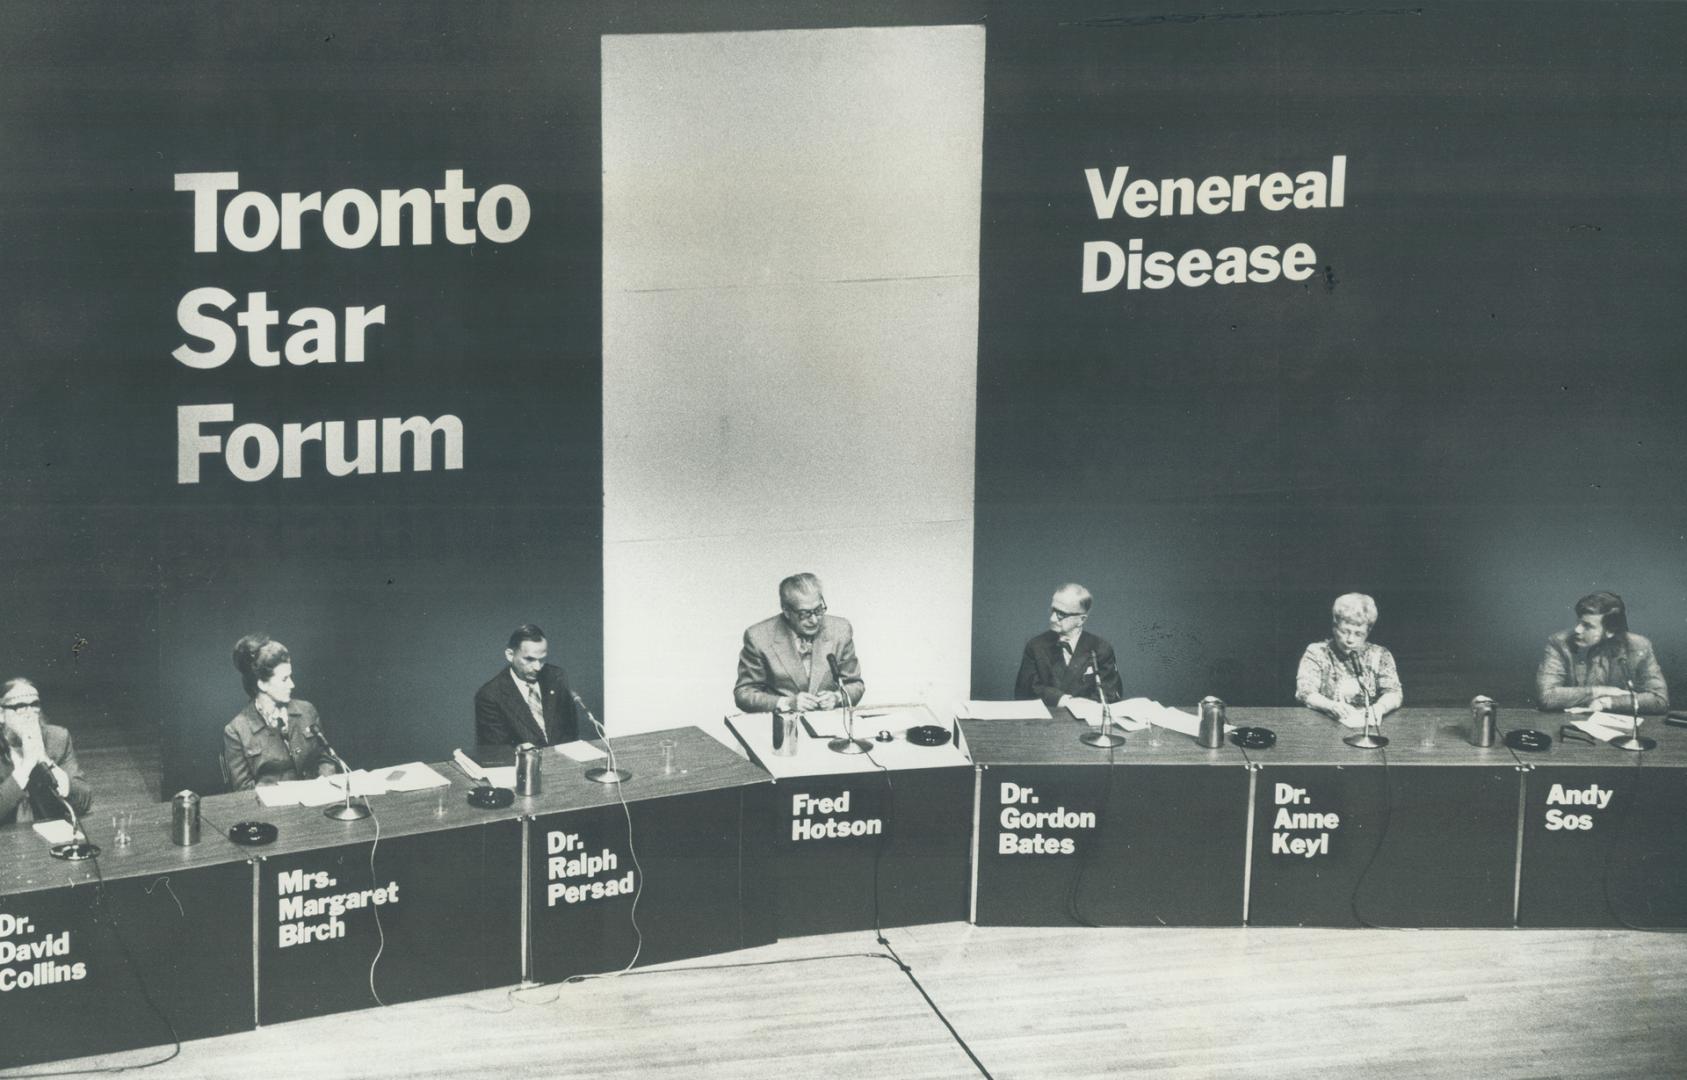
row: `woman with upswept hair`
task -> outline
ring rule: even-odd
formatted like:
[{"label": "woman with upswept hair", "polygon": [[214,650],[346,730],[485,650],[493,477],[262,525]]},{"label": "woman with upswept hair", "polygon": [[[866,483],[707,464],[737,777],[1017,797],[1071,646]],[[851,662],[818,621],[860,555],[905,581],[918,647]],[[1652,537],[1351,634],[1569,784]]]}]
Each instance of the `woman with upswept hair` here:
[{"label": "woman with upswept hair", "polygon": [[262,633],[245,635],[234,645],[233,662],[241,677],[249,702],[223,729],[222,768],[229,790],[241,790],[288,780],[309,779],[336,771],[318,734],[320,721],[316,709],[308,702],[294,697],[293,667],[288,649]]}]

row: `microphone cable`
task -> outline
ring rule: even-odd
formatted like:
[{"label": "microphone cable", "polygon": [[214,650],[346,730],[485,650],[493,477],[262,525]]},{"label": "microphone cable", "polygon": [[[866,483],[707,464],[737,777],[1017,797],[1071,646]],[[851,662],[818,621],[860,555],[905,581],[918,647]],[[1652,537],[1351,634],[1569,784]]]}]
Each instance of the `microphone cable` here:
[{"label": "microphone cable", "polygon": [[1123,924],[1107,924],[1090,919],[1083,914],[1080,899],[1082,885],[1092,861],[1103,845],[1117,762],[1116,758],[1119,747],[1108,746],[1107,759],[1101,787],[1101,797],[1097,814],[1097,822],[1089,843],[1085,844],[1083,853],[1078,858],[1078,865],[1068,892],[1066,905],[1068,918],[1076,925],[1095,929],[1106,928]]},{"label": "microphone cable", "polygon": [[[872,881],[872,907],[875,940],[886,952],[889,958],[905,976],[924,1000],[929,1008],[985,1080],[994,1080],[993,1076],[921,983],[910,965],[902,959],[886,936],[881,924],[880,895],[880,869],[888,834],[881,830],[875,846]],[[894,820],[895,793],[890,770],[873,756],[873,752],[869,749],[863,752],[869,763],[879,770],[885,784],[886,800],[882,813],[885,819]]]},{"label": "microphone cable", "polygon": [[1646,751],[1633,751],[1635,759],[1633,769],[1633,795],[1625,804],[1613,825],[1602,864],[1601,881],[1601,891],[1608,912],[1616,923],[1625,929],[1647,933],[1668,934],[1687,933],[1687,927],[1678,927],[1638,924],[1624,917],[1618,910],[1612,896],[1612,874],[1615,855],[1624,834],[1627,823],[1633,817],[1641,797],[1641,774]]},{"label": "microphone cable", "polygon": [[[643,940],[642,929],[638,923],[637,912],[645,884],[645,877],[635,847],[633,821],[622,781],[618,780],[613,784],[626,820],[628,851],[634,865],[636,876],[634,893],[629,915],[630,922],[635,935],[635,947],[632,957],[624,967],[610,975],[625,975],[635,967],[642,952]],[[571,686],[569,691],[575,702],[586,714],[604,744],[610,770],[619,774],[617,754],[604,726]]]},{"label": "microphone cable", "polygon": [[[105,893],[105,883],[97,854],[89,858],[96,880],[94,911],[104,915],[128,971],[134,979],[149,1010],[163,1023],[171,1038],[172,1048],[168,1054],[155,1060],[138,1064],[89,1069],[20,1072],[9,1070],[0,1073],[7,1080],[34,1080],[38,1078],[112,1074],[146,1069],[170,1062],[182,1053],[182,1041],[171,1018],[156,1001],[132,953],[114,909],[108,905]],[[93,1027],[84,1008],[79,1010],[85,1025]],[[173,891],[169,890],[180,912],[181,906]],[[168,876],[162,879],[168,888]],[[97,917],[93,920],[96,927],[99,921]]]}]

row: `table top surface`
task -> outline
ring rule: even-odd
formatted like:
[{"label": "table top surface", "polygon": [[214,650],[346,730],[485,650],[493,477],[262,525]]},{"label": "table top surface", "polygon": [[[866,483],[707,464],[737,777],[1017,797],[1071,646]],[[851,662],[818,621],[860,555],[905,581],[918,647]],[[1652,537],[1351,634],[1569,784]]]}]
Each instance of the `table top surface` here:
[{"label": "table top surface", "polygon": [[[906,733],[912,727],[931,725],[953,730],[951,723],[943,722],[926,705],[889,705],[859,709],[855,715],[855,733],[871,745],[869,754],[844,755],[828,749],[828,740],[843,733],[842,713],[838,710],[804,714],[793,755],[776,754],[772,747],[772,713],[751,713],[727,717],[727,724],[755,761],[777,779],[876,772],[881,768],[893,771],[972,766],[965,744],[957,746],[953,740],[935,748],[908,743]],[[875,738],[882,731],[893,737],[883,743]]]},{"label": "table top surface", "polygon": [[[633,774],[623,785],[601,784],[584,779],[587,768],[607,764],[607,758],[582,765],[552,747],[541,751],[541,792],[535,797],[517,797],[510,807],[487,811],[468,805],[465,797],[475,785],[450,762],[432,766],[451,783],[449,787],[371,796],[372,817],[346,822],[326,818],[323,807],[285,806],[265,807],[251,790],[202,798],[200,843],[182,848],[171,841],[173,804],[165,802],[132,809],[132,842],[123,848],[113,844],[111,812],[101,813],[97,803],[84,820],[85,832],[102,850],[98,860],[72,863],[50,857],[48,844],[29,826],[0,827],[0,896],[133,877],[143,877],[371,841],[420,834],[619,804],[622,793],[629,803],[769,782],[768,774],[698,728],[688,727],[616,737],[613,741],[616,763]],[[245,848],[227,840],[227,828],[240,821],[264,821],[276,826],[280,835],[272,844]],[[672,740],[672,773],[663,773],[663,744]]]},{"label": "table top surface", "polygon": [[1384,752],[1347,747],[1341,740],[1356,731],[1301,707],[1231,707],[1226,711],[1229,724],[1268,727],[1278,736],[1273,748],[1243,752],[1228,742],[1217,750],[1200,747],[1192,737],[1161,728],[1156,747],[1149,731],[1126,733],[1127,743],[1111,752],[1078,743],[1078,736],[1090,728],[1057,712],[1055,720],[964,720],[960,722],[974,761],[982,766],[1095,764],[1142,765],[1332,765],[1341,767],[1383,765],[1415,766],[1560,767],[1633,767],[1640,756],[1642,766],[1687,767],[1687,729],[1668,728],[1655,716],[1642,724],[1642,734],[1657,740],[1658,748],[1643,754],[1630,753],[1607,744],[1590,745],[1559,739],[1559,727],[1574,718],[1563,714],[1503,709],[1497,719],[1500,733],[1523,726],[1545,732],[1554,738],[1548,751],[1516,753],[1497,740],[1491,748],[1470,745],[1471,715],[1468,708],[1404,708],[1384,718],[1380,730],[1390,741]]}]

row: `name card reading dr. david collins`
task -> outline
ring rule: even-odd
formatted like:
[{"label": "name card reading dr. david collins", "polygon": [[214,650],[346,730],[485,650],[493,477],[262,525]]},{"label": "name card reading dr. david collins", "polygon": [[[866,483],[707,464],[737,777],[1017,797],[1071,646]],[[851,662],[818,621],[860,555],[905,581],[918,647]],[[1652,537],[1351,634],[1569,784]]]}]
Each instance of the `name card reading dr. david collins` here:
[{"label": "name card reading dr. david collins", "polygon": [[86,962],[74,959],[72,931],[38,927],[29,917],[0,912],[0,993],[30,990],[67,982],[78,982],[88,977]]}]

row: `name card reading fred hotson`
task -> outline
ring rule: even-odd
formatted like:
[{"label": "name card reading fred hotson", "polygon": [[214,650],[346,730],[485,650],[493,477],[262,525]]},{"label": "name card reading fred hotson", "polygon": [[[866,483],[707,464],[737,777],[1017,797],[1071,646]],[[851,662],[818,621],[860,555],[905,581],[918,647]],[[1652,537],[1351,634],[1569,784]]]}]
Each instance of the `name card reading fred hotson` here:
[{"label": "name card reading fred hotson", "polygon": [[850,818],[852,791],[846,789],[836,796],[827,798],[818,798],[806,793],[795,793],[792,798],[791,827],[791,841],[803,841],[881,835],[883,831],[883,818]]}]

